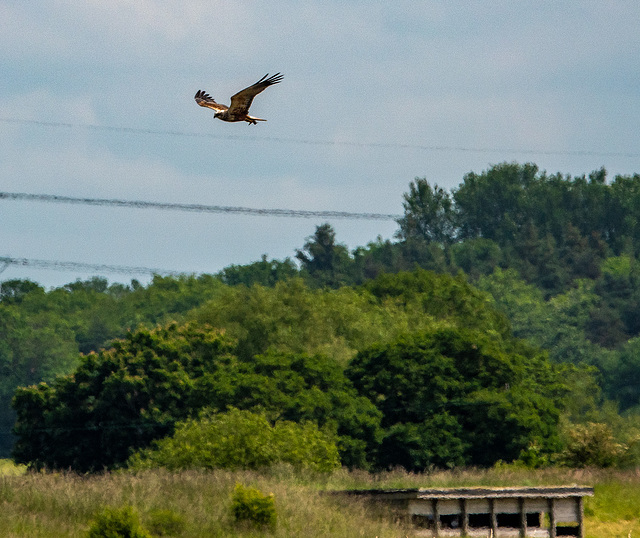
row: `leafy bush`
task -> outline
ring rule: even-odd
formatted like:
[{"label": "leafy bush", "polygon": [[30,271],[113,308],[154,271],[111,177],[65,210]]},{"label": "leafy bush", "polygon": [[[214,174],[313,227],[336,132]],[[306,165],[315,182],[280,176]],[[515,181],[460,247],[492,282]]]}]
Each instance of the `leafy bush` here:
[{"label": "leafy bush", "polygon": [[162,536],[175,536],[180,534],[183,530],[185,526],[185,521],[184,517],[170,510],[162,509],[152,511],[149,515],[149,521],[147,526],[153,535]]},{"label": "leafy bush", "polygon": [[89,530],[88,538],[151,538],[151,534],[141,527],[137,514],[132,507],[127,506],[120,508],[107,508],[101,513],[96,518]]},{"label": "leafy bush", "polygon": [[207,401],[207,406],[223,411],[233,407],[240,409],[263,411],[270,420],[283,420],[301,423],[310,421],[322,428],[328,427],[337,433],[337,443],[342,464],[348,467],[366,468],[380,440],[380,413],[366,397],[359,395],[344,374],[344,368],[331,356],[272,352],[267,354],[254,356],[250,360],[240,359],[219,370],[215,375],[205,374],[194,383],[193,407]]},{"label": "leafy bush", "polygon": [[232,505],[231,507],[234,518],[237,522],[247,521],[257,526],[265,526],[273,529],[276,525],[277,519],[277,514],[274,497],[272,493],[268,495],[264,494],[257,489],[250,487],[246,487],[238,483],[235,487],[232,497]]},{"label": "leafy bush", "polygon": [[588,467],[611,467],[620,465],[623,460],[626,451],[626,447],[615,440],[611,427],[602,423],[590,423],[583,425],[572,425],[567,432],[568,440],[567,445],[560,457],[561,462],[566,466],[579,468]]},{"label": "leafy bush", "polygon": [[130,468],[137,469],[163,467],[173,470],[194,468],[255,469],[266,467],[281,462],[288,463],[297,468],[323,472],[328,472],[340,466],[336,444],[332,437],[321,431],[312,423],[297,424],[289,421],[281,421],[272,426],[263,414],[232,409],[225,413],[204,413],[199,420],[188,420],[179,424],[173,436],[166,438],[155,443],[155,447],[135,453],[129,460]]}]

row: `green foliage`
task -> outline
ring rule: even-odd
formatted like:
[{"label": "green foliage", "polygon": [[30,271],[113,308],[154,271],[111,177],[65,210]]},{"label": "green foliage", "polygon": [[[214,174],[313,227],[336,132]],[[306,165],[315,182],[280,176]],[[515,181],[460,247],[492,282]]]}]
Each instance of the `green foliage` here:
[{"label": "green foliage", "polygon": [[503,254],[498,244],[490,239],[480,238],[477,238],[457,243],[452,246],[452,252],[453,262],[457,267],[461,268],[471,281],[475,281],[483,275],[490,274],[499,267],[503,260]]},{"label": "green foliage", "polygon": [[279,421],[272,426],[263,414],[232,409],[228,412],[219,414],[207,413],[197,420],[192,419],[179,424],[172,436],[156,442],[154,447],[134,454],[129,461],[130,468],[138,470],[146,468],[164,467],[173,470],[199,468],[212,469],[219,468],[232,470],[241,469],[259,469],[278,463],[287,463],[298,469],[320,472],[328,472],[340,467],[338,451],[332,436],[322,433],[314,423],[299,424],[287,421]]},{"label": "green foliage", "polygon": [[271,351],[330,355],[345,364],[361,349],[378,342],[388,341],[408,331],[423,330],[438,324],[476,327],[508,333],[508,322],[488,303],[486,295],[477,291],[462,278],[436,274],[422,269],[393,275],[383,274],[359,288],[311,289],[300,278],[278,283],[273,289],[260,286],[223,288],[215,298],[193,312],[191,317],[199,322],[224,329],[238,341],[238,355],[244,359]]},{"label": "green foliage", "polygon": [[[577,424],[590,420],[610,424],[619,442],[614,415],[600,412],[604,401],[615,400],[622,412],[633,414],[640,406],[636,341],[640,335],[640,175],[618,176],[608,182],[604,168],[581,178],[545,173],[532,164],[500,163],[480,173],[471,172],[450,192],[417,177],[409,186],[395,242],[380,238],[350,253],[327,223],[319,226],[297,254],[301,270],[290,260],[262,260],[246,266],[230,266],[218,275],[155,277],[149,286],[110,284],[99,276],[48,291],[28,279],[0,282],[0,456],[13,443],[9,432],[16,415],[8,406],[17,385],[28,385],[16,395],[18,458],[40,465],[93,469],[117,466],[135,449],[171,432],[176,421],[191,417],[202,407],[253,409],[263,406],[270,420],[310,420],[337,433],[342,462],[350,466],[366,466],[376,455],[380,441],[380,416],[344,380],[314,389],[315,363],[326,362],[339,373],[357,353],[376,345],[388,345],[405,334],[456,328],[479,330],[492,338],[509,340],[511,327],[515,335],[547,350],[552,362],[579,365],[563,374],[575,382],[564,398],[566,419]],[[126,337],[126,332],[189,319],[224,330],[231,346],[228,357],[194,371],[170,365],[162,351],[142,345],[136,353],[100,351],[114,339]],[[435,429],[421,422],[396,424],[387,432],[381,454],[406,439],[406,461],[441,461],[445,466],[470,457],[469,441],[458,442],[459,416],[448,411],[441,418],[447,433],[437,442],[446,448],[419,457],[413,452],[427,437],[435,439]],[[505,411],[512,403],[478,392],[479,405]],[[274,371],[275,379],[264,381],[264,371]],[[302,371],[287,372],[293,364],[303,364]],[[157,368],[144,362],[157,354]],[[467,284],[473,281],[494,300]],[[70,374],[79,364],[77,377],[55,378]],[[40,458],[53,445],[52,457]],[[79,360],[78,350],[88,356]]]},{"label": "green foliage", "polygon": [[388,345],[377,345],[361,352],[349,365],[346,373],[359,391],[367,396],[382,413],[385,435],[376,462],[382,467],[401,465],[410,470],[422,470],[431,466],[448,467],[463,465],[490,465],[499,459],[510,461],[517,458],[522,450],[535,440],[549,453],[558,448],[557,428],[562,397],[565,391],[558,375],[544,357],[528,347],[477,331],[460,329],[443,329],[402,337]]},{"label": "green foliage", "polygon": [[179,327],[175,324],[153,330],[141,329],[114,343],[114,348],[85,356],[77,370],[71,375],[58,378],[51,383],[19,389],[12,402],[17,413],[16,434],[18,438],[14,448],[15,461],[53,468],[71,468],[81,471],[95,470],[117,466],[126,460],[131,450],[146,446],[153,440],[170,434],[176,421],[190,416],[195,410],[188,406],[195,379],[216,371],[220,365],[232,360],[233,342],[217,331],[189,324]]},{"label": "green foliage", "polygon": [[[359,394],[345,377],[343,364],[360,349],[393,341],[403,334],[445,327],[468,327],[499,339],[509,335],[507,320],[490,306],[486,295],[478,292],[462,279],[418,270],[411,273],[383,275],[359,289],[311,290],[299,279],[277,284],[274,288],[219,287],[217,296],[192,315],[199,321],[152,330],[141,329],[114,343],[114,348],[87,355],[73,374],[51,382],[18,390],[13,403],[17,412],[15,455],[18,461],[38,466],[87,470],[117,467],[127,460],[132,451],[147,447],[152,441],[172,434],[176,422],[195,416],[200,408],[211,407],[223,412],[232,407],[244,410],[263,410],[270,421],[312,422],[336,434],[342,465],[365,468],[375,460],[381,439],[381,412],[374,402]],[[442,444],[449,447],[429,459],[448,464],[460,463],[461,443],[444,435]],[[399,426],[390,439],[404,436],[420,442],[428,430],[433,438],[434,426],[403,432]],[[209,328],[207,324],[226,330],[225,335]]]},{"label": "green foliage", "polygon": [[405,194],[403,203],[405,214],[398,222],[400,228],[396,235],[403,239],[415,238],[424,240],[428,242],[449,243],[455,238],[455,228],[453,208],[453,204],[449,193],[436,185],[432,188],[425,179],[416,178],[410,185],[410,192]]},{"label": "green foliage", "polygon": [[[478,287],[489,292],[512,323],[514,335],[523,338],[540,347],[549,350],[551,361],[584,367],[588,365],[590,373],[579,380],[572,372],[573,382],[569,384],[575,402],[566,404],[574,408],[573,414],[574,420],[580,421],[589,415],[595,421],[593,411],[606,399],[618,401],[621,412],[632,409],[640,404],[640,367],[637,338],[630,339],[617,349],[611,350],[591,341],[588,336],[594,337],[594,319],[602,320],[600,328],[607,337],[616,340],[620,339],[613,327],[621,325],[621,317],[615,313],[625,309],[614,311],[608,308],[602,308],[598,281],[578,280],[574,288],[545,301],[542,292],[533,285],[525,283],[514,270],[502,271],[498,269],[492,274],[481,278],[478,282]],[[623,267],[623,273],[631,266],[617,259],[603,269],[604,276]]]},{"label": "green foliage", "polygon": [[308,238],[303,250],[296,250],[296,257],[302,262],[302,271],[308,275],[312,283],[324,287],[330,287],[335,288],[351,282],[350,273],[352,262],[348,249],[343,245],[335,243],[335,232],[329,223],[318,226],[314,235]]},{"label": "green foliage", "polygon": [[0,454],[8,454],[13,440],[9,433],[15,421],[15,414],[9,406],[17,385],[32,384],[41,381],[52,381],[57,375],[66,374],[78,364],[78,346],[74,339],[74,333],[70,323],[57,314],[45,310],[29,312],[31,302],[39,302],[44,295],[42,288],[26,285],[21,285],[23,281],[13,281],[9,290],[3,282],[3,298],[0,304]]},{"label": "green foliage", "polygon": [[275,503],[275,499],[273,494],[264,494],[257,489],[250,487],[246,487],[238,483],[235,487],[232,497],[232,503],[231,508],[234,519],[238,522],[248,522],[254,525],[268,528],[275,529],[277,521],[277,513]]},{"label": "green foliage", "polygon": [[275,260],[269,261],[266,255],[263,255],[261,260],[247,265],[232,265],[223,269],[219,274],[221,281],[228,285],[233,286],[240,285],[251,286],[257,284],[264,286],[273,287],[276,283],[300,275],[295,263],[288,258],[283,261]]},{"label": "green foliage", "polygon": [[638,313],[640,306],[640,264],[634,258],[625,255],[617,257],[607,258],[602,265],[602,274],[595,284],[595,291],[599,297],[599,301],[589,312],[590,318],[586,325],[590,340],[608,348],[614,348],[624,344],[629,338],[640,335],[640,317]]},{"label": "green foliage", "polygon": [[428,271],[417,269],[411,272],[404,272],[393,275],[384,274],[373,280],[366,283],[363,287],[373,295],[380,305],[395,305],[410,313],[411,317],[404,332],[411,331],[419,331],[429,326],[415,322],[429,316],[440,323],[432,323],[429,328],[444,324],[457,327],[476,328],[506,337],[510,331],[508,320],[491,305],[487,296],[473,287],[461,276],[438,275]]},{"label": "green foliage", "polygon": [[127,506],[120,508],[105,508],[103,512],[96,517],[88,532],[88,538],[151,538],[151,534],[140,526],[138,515],[131,506]]},{"label": "green foliage", "polygon": [[607,395],[618,402],[621,411],[633,410],[637,412],[640,408],[640,338],[636,337],[627,341],[615,356],[618,360],[613,361],[602,365],[603,378],[603,387]]},{"label": "green foliage", "polygon": [[344,375],[342,366],[330,357],[319,355],[269,353],[233,363],[215,375],[206,375],[197,381],[193,395],[195,402],[207,401],[210,406],[223,410],[231,406],[243,409],[256,409],[264,411],[271,420],[284,420],[298,422],[312,422],[336,432],[341,462],[348,467],[367,467],[380,436],[380,413],[368,399],[358,394]]},{"label": "green foliage", "polygon": [[29,293],[36,293],[41,294],[44,292],[43,288],[36,283],[29,280],[12,279],[0,283],[0,301],[4,304],[20,304]]},{"label": "green foliage", "polygon": [[567,430],[568,441],[566,447],[559,458],[564,465],[575,468],[592,467],[610,467],[619,465],[622,461],[626,448],[615,440],[613,433],[609,425],[600,423],[590,423],[583,425],[573,425]]},{"label": "green foliage", "polygon": [[144,287],[135,281],[129,286],[118,284],[109,285],[106,279],[95,277],[85,281],[77,281],[49,291],[28,280],[9,280],[0,284],[0,455],[8,454],[13,441],[10,432],[15,419],[10,403],[16,387],[52,381],[58,375],[69,374],[78,364],[78,352],[87,353],[104,348],[112,339],[125,336],[127,330],[136,328],[141,324],[149,326],[181,318],[184,312],[200,304],[215,294],[216,288],[223,285],[215,277],[204,275],[199,277],[155,277],[151,285]]},{"label": "green foliage", "polygon": [[611,360],[611,353],[588,340],[585,329],[589,319],[589,313],[598,302],[593,283],[586,280],[577,281],[576,286],[565,293],[546,300],[541,290],[532,284],[527,284],[514,269],[504,270],[497,269],[490,275],[480,278],[477,284],[479,288],[491,294],[495,301],[495,305],[510,319],[514,336],[525,339],[535,345],[548,350],[552,361],[577,364],[584,363],[599,366]]},{"label": "green foliage", "polygon": [[501,243],[521,225],[526,217],[526,208],[523,193],[534,183],[538,170],[536,166],[531,164],[519,165],[515,163],[505,163],[492,167],[485,172],[478,174],[471,172],[464,177],[463,183],[453,194],[460,221],[460,232],[463,238],[484,237]]},{"label": "green foliage", "polygon": [[222,328],[238,340],[238,354],[245,360],[269,350],[287,352],[331,355],[345,362],[355,354],[355,348],[365,341],[378,337],[381,331],[385,331],[386,314],[370,304],[368,297],[349,287],[336,290],[311,290],[300,278],[278,283],[273,289],[260,286],[224,288],[220,295],[192,313],[192,318],[199,322]]},{"label": "green foliage", "polygon": [[[146,447],[154,440],[172,434],[176,422],[195,415],[203,407],[213,407],[223,411],[230,407],[264,410],[272,420],[311,422],[337,433],[341,460],[347,466],[365,466],[379,439],[379,413],[367,399],[358,395],[345,377],[339,363],[327,357],[275,353],[243,360],[235,358],[235,342],[216,330],[192,323],[182,326],[172,325],[151,331],[141,329],[114,343],[114,348],[84,357],[81,365],[72,375],[60,378],[51,383],[19,389],[13,399],[18,418],[15,430],[18,437],[14,450],[15,460],[39,467],[68,468],[86,471],[117,467],[126,461],[133,450]],[[287,428],[283,425],[276,431],[286,437]],[[305,434],[312,436],[309,425]]]},{"label": "green foliage", "polygon": [[186,526],[185,517],[171,510],[165,509],[158,509],[150,512],[148,518],[148,523],[147,525],[152,535],[157,536],[179,536],[183,531]]}]

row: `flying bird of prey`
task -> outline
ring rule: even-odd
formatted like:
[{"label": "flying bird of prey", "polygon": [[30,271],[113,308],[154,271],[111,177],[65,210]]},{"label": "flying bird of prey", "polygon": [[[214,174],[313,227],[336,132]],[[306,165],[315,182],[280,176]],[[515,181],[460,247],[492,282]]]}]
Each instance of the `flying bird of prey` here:
[{"label": "flying bird of prey", "polygon": [[210,95],[200,89],[195,95],[195,100],[199,106],[210,108],[216,111],[214,117],[224,121],[231,122],[245,121],[249,124],[257,124],[257,121],[266,121],[265,119],[249,116],[248,111],[254,97],[268,87],[281,81],[283,77],[279,72],[271,77],[267,74],[254,84],[242,90],[231,97],[231,103],[229,107],[225,105],[217,103]]}]

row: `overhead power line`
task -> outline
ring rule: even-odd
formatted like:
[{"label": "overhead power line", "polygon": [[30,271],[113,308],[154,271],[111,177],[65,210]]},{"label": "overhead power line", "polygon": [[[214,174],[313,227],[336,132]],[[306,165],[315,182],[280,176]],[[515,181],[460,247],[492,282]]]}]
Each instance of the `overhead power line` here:
[{"label": "overhead power line", "polygon": [[50,269],[63,271],[76,270],[91,272],[96,272],[145,275],[153,274],[173,276],[184,274],[176,271],[143,267],[100,264],[95,264],[67,261],[45,260],[21,258],[4,257],[0,257],[0,262],[3,266],[0,272],[4,271],[9,265],[27,266],[44,269]]},{"label": "overhead power line", "polygon": [[407,149],[429,151],[483,153],[505,153],[529,155],[559,155],[582,156],[617,157],[628,157],[635,158],[640,157],[640,153],[634,152],[606,152],[590,150],[558,150],[511,148],[472,147],[448,145],[432,145],[408,143],[380,142],[370,142],[335,140],[308,139],[249,135],[222,135],[171,130],[161,130],[138,128],[122,126],[105,126],[83,123],[53,122],[6,117],[0,117],[0,122],[18,124],[39,126],[49,128],[78,128],[97,131],[105,131],[149,135],[203,138],[209,138],[223,140],[261,141],[281,143],[314,145],[323,146],[341,146],[370,148]]},{"label": "overhead power line", "polygon": [[264,216],[271,216],[305,218],[330,218],[360,220],[398,220],[402,215],[377,213],[362,213],[339,211],[325,211],[255,208],[193,204],[168,203],[130,200],[94,198],[83,198],[43,194],[0,192],[0,200],[15,200],[104,206],[127,207],[139,209],[153,209],[208,213],[237,213]]}]

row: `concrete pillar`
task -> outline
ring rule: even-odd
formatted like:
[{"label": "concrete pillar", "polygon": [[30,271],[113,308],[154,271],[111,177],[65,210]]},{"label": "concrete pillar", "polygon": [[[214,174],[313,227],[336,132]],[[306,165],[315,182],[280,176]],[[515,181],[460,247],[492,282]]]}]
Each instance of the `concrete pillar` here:
[{"label": "concrete pillar", "polygon": [[467,504],[467,500],[468,499],[464,498],[460,500],[461,522],[461,536],[467,536],[469,532],[469,520]]},{"label": "concrete pillar", "polygon": [[576,511],[578,526],[578,538],[584,538],[584,502],[582,497],[576,497]]},{"label": "concrete pillar", "polygon": [[555,502],[555,498],[549,498],[548,501],[549,525],[549,538],[556,538],[556,521]]},{"label": "concrete pillar", "polygon": [[495,509],[495,499],[491,498],[489,499],[490,519],[490,524],[493,537],[496,536],[498,528],[497,521],[497,515]]},{"label": "concrete pillar", "polygon": [[527,528],[526,508],[525,503],[525,498],[519,498],[518,500],[520,516],[520,538],[526,538]]}]

